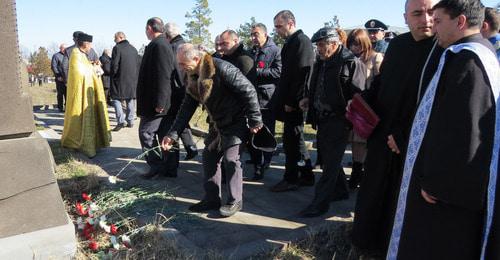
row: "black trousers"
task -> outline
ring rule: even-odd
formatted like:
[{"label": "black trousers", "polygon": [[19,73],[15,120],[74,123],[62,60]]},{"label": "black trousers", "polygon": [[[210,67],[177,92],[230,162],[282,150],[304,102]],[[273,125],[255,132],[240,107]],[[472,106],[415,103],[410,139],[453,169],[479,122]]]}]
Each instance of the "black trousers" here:
[{"label": "black trousers", "polygon": [[[285,169],[284,180],[290,183],[297,183],[299,179],[299,169],[298,162],[304,159],[309,159],[310,157],[306,147],[303,133],[304,129],[303,117],[302,112],[296,111],[291,112],[286,112],[284,123],[283,146],[286,158],[285,161]],[[314,178],[311,172],[305,172],[300,177],[305,179]]]},{"label": "black trousers", "polygon": [[180,136],[180,138],[183,143],[185,148],[193,146],[196,146],[195,141],[194,143],[192,132],[190,126],[188,125],[183,131]]},{"label": "black trousers", "polygon": [[217,149],[209,150],[207,146],[203,151],[203,156],[204,182],[205,196],[204,200],[211,201],[221,201],[221,173],[222,175],[221,167],[224,167],[224,173],[226,177],[228,195],[228,199],[227,203],[232,204],[242,200],[243,185],[242,176],[242,170],[240,158],[240,145],[233,145],[221,151]]},{"label": "black trousers", "polygon": [[57,105],[59,110],[63,110],[66,100],[66,94],[67,88],[65,83],[61,81],[56,81],[57,100]]},{"label": "black trousers", "polygon": [[329,203],[336,197],[344,195],[348,193],[346,178],[341,164],[347,143],[349,130],[347,126],[344,118],[331,117],[319,123],[317,134],[319,142],[318,143],[318,147],[321,151],[322,161],[322,167],[323,173],[316,185],[314,198],[311,204],[317,207],[328,207]]},{"label": "black trousers", "polygon": [[[141,117],[139,128],[139,137],[143,151],[159,146],[163,138],[172,125],[175,119],[174,117],[169,117],[165,116],[163,117]],[[159,148],[149,152],[145,157],[148,164],[151,168],[151,171],[157,171],[159,174],[168,175],[176,174],[179,163],[179,145],[175,143],[174,147],[167,152]]]},{"label": "black trousers", "polygon": [[[247,147],[252,161],[253,161],[255,165],[261,165],[264,163],[270,163],[272,158],[273,152],[264,152],[260,150],[253,148],[253,146],[249,143]],[[274,136],[275,133],[275,118],[274,114],[271,110],[267,109],[262,109],[261,112],[264,125],[266,125]]]}]

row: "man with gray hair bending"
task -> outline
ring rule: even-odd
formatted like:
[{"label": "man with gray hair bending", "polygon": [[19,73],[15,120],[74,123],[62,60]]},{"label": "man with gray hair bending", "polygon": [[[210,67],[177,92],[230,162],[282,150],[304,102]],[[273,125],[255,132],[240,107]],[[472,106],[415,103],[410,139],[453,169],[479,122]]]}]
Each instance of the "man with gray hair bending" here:
[{"label": "man with gray hair bending", "polygon": [[[209,54],[201,51],[191,44],[181,44],[177,50],[177,63],[187,74],[186,94],[180,109],[172,126],[162,142],[163,149],[167,150],[171,149],[179,134],[183,131],[200,103],[204,106],[210,117],[209,133],[205,141],[205,147],[203,151],[203,163],[205,195],[201,202],[191,206],[188,210],[196,212],[204,212],[210,210],[219,210],[220,214],[226,217],[231,216],[242,209],[242,171],[240,159],[240,148],[248,139],[249,133],[257,133],[261,128],[263,124],[258,102],[256,90],[250,81],[242,74],[240,70],[228,62],[213,57]],[[227,180],[229,193],[227,203],[221,207],[221,164],[222,160]]]}]

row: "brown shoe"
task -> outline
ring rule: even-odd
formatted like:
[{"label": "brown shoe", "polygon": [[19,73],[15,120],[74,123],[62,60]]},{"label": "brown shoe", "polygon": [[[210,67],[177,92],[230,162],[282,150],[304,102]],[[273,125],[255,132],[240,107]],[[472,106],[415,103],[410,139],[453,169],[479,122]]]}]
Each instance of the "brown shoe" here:
[{"label": "brown shoe", "polygon": [[287,180],[283,180],[281,181],[272,187],[271,187],[270,191],[275,192],[281,192],[297,190],[299,186],[297,184],[293,184],[286,181]]}]

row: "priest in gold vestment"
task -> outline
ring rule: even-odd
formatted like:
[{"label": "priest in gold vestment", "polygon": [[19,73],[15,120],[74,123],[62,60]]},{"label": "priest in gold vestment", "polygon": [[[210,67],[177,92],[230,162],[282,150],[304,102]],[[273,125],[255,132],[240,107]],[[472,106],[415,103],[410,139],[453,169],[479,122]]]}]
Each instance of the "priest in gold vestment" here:
[{"label": "priest in gold vestment", "polygon": [[110,142],[110,129],[105,95],[101,80],[97,75],[93,64],[87,59],[87,54],[91,48],[92,36],[83,33],[78,37],[77,46],[72,49],[69,62],[69,69],[67,87],[67,103],[64,120],[64,127],[61,142],[63,147],[77,149],[89,157],[94,157],[99,148],[108,147]]}]

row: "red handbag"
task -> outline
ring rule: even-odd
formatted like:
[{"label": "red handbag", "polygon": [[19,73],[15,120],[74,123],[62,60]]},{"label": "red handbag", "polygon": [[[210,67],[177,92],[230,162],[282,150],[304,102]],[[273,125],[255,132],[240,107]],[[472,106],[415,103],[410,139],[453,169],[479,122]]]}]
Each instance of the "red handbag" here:
[{"label": "red handbag", "polygon": [[360,94],[356,93],[353,97],[348,110],[346,113],[346,118],[352,123],[354,132],[361,137],[365,139],[369,137],[380,120],[378,116],[365,101]]}]

